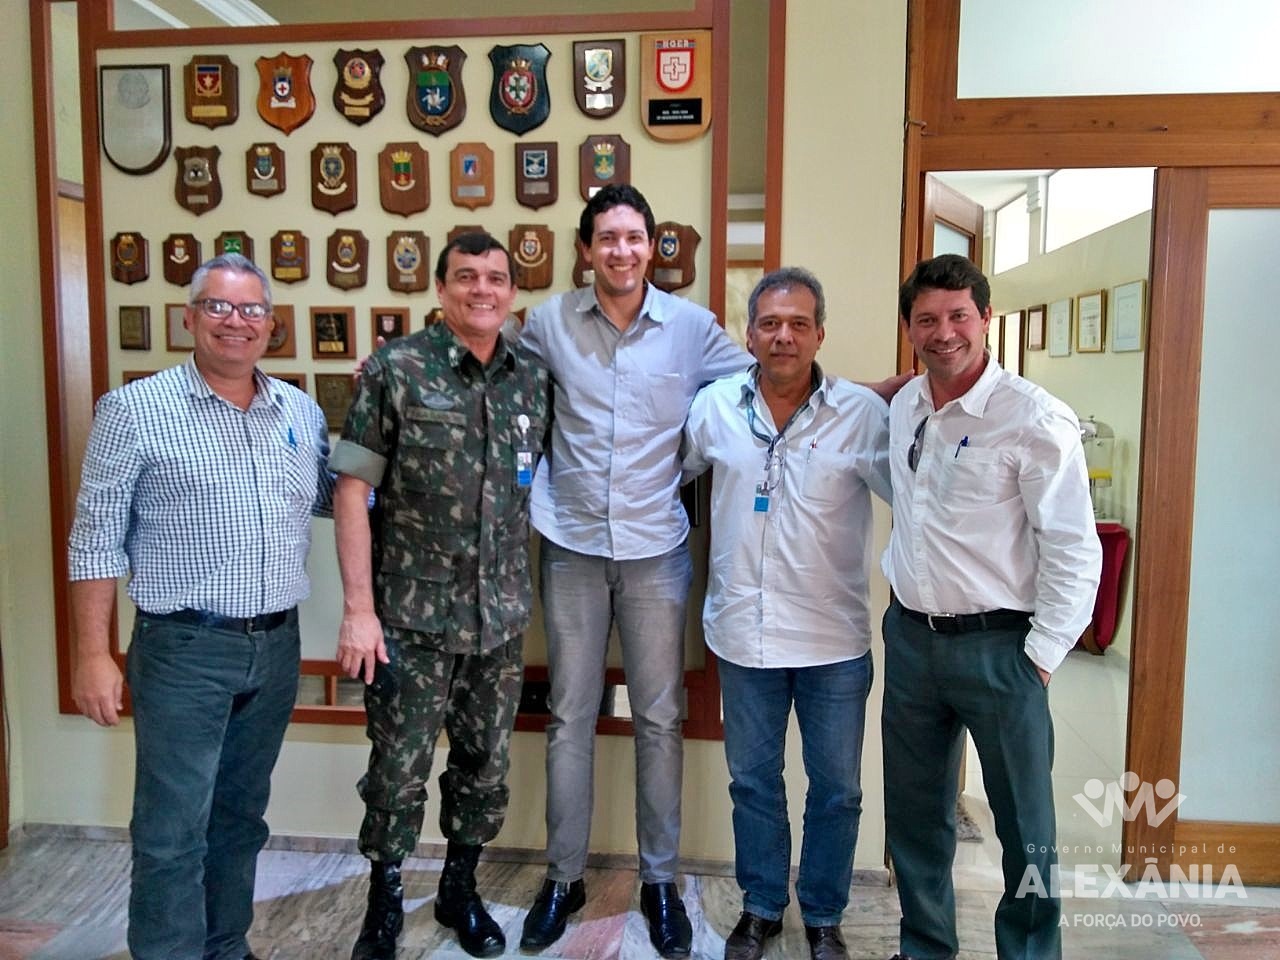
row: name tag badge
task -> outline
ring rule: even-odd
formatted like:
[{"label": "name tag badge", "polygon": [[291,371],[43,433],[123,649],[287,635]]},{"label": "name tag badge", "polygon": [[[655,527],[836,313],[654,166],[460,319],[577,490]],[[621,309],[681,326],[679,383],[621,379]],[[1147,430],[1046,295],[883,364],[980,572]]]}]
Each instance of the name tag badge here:
[{"label": "name tag badge", "polygon": [[754,512],[763,513],[768,513],[770,499],[767,484],[762,482],[757,485],[754,500]]},{"label": "name tag badge", "polygon": [[533,479],[533,473],[534,459],[532,451],[524,450],[519,450],[517,453],[517,481],[519,486],[524,487],[531,486]]}]

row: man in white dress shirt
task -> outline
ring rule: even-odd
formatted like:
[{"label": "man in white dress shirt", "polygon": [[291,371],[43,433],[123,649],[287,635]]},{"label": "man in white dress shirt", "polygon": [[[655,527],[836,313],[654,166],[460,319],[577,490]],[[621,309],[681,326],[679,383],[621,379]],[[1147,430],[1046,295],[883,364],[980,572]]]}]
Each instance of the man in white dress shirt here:
[{"label": "man in white dress shirt", "polygon": [[796,893],[813,960],[836,960],[848,956],[838,926],[847,903],[861,806],[860,765],[866,700],[872,681],[868,579],[872,492],[889,502],[888,404],[868,388],[823,374],[814,359],[824,337],[824,296],[818,280],[804,269],[786,268],[765,275],[749,298],[747,342],[757,364],[706,387],[693,401],[685,432],[685,473],[693,476],[712,466],[712,555],[703,624],[708,645],[720,660],[726,756],[731,774],[736,877],[743,892],[743,914],[726,942],[725,960],[760,960],[768,939],[780,932],[789,896],[791,849],[783,770],[788,717],[794,705],[801,734],[808,786]]},{"label": "man in white dress shirt", "polygon": [[967,258],[947,254],[918,264],[900,289],[899,308],[906,333],[927,373],[906,385],[890,404],[890,460],[894,494],[894,525],[882,565],[896,598],[885,615],[886,675],[883,720],[887,840],[898,882],[902,915],[899,958],[953,958],[958,950],[951,869],[955,851],[955,801],[966,726],[973,736],[1003,853],[1004,894],[994,915],[998,958],[1060,958],[1060,901],[1049,894],[1056,838],[1051,775],[1054,736],[1046,691],[1050,676],[1089,623],[1099,581],[1101,553],[1091,508],[1077,418],[1068,407],[1041,388],[1000,368],[984,347],[991,314],[989,283]]}]

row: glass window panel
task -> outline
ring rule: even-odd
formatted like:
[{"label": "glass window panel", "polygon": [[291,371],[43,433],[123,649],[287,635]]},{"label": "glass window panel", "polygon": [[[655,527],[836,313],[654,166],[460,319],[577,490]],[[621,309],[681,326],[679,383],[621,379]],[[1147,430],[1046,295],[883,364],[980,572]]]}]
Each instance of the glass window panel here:
[{"label": "glass window panel", "polygon": [[995,215],[994,246],[992,273],[1000,273],[1028,262],[1030,241],[1030,217],[1027,207],[1027,196],[1023,194],[997,210]]},{"label": "glass window panel", "polygon": [[935,221],[933,254],[936,256],[949,253],[967,257],[970,256],[970,236],[941,221]]},{"label": "glass window panel", "polygon": [[1274,361],[1270,350],[1259,348],[1259,318],[1270,317],[1280,296],[1280,274],[1274,268],[1275,251],[1280,248],[1280,210],[1213,210],[1209,217],[1198,425],[1196,431],[1196,471],[1187,634],[1186,674],[1179,788],[1186,798],[1177,811],[1180,818],[1235,822],[1280,823],[1280,766],[1274,762],[1274,745],[1280,741],[1280,700],[1275,693],[1275,678],[1280,677],[1280,651],[1275,624],[1280,623],[1280,591],[1276,591],[1276,571],[1280,566],[1280,487],[1274,480],[1280,464],[1280,420],[1273,412]]},{"label": "glass window panel", "polygon": [[1153,168],[1114,168],[1110,169],[1079,169],[1059,170],[1049,176],[1046,194],[1046,250],[1053,250],[1151,209]]},{"label": "glass window panel", "polygon": [[1273,0],[1163,0],[1159,4],[1117,3],[1112,0],[1073,0],[1069,3],[1029,2],[1025,0],[962,0],[957,90],[959,98],[1182,93],[1266,92],[1280,90],[1280,59],[1275,56],[1275,39],[1280,33],[1280,5]]}]

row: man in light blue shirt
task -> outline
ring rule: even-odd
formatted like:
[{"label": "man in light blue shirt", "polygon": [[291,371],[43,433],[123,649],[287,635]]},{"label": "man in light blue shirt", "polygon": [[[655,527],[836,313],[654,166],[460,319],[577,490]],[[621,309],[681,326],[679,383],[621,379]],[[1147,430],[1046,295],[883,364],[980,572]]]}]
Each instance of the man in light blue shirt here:
[{"label": "man in light blue shirt", "polygon": [[611,625],[617,623],[635,728],[637,767],[637,831],[642,885],[641,904],[655,949],[668,958],[688,955],[692,931],[676,885],[680,824],[684,634],[691,565],[687,544],[688,521],[679,500],[681,432],[694,394],[706,382],[747,367],[750,357],[726,335],[710,311],[654,288],[644,279],[654,248],[654,215],[641,193],[628,185],[610,185],[593,196],[582,213],[578,237],[593,274],[592,286],[558,295],[530,312],[521,340],[549,369],[554,383],[554,416],[549,453],[538,468],[531,500],[532,523],[541,534],[541,584],[551,685],[547,762],[548,876],[525,922],[521,947],[541,950],[563,935],[568,916],[585,903],[584,873],[590,832],[595,728],[603,691],[606,652]]},{"label": "man in light blue shirt", "polygon": [[764,276],[749,298],[747,340],[757,365],[709,385],[694,399],[685,431],[685,472],[692,477],[713,466],[710,573],[703,622],[707,644],[719,659],[726,755],[731,776],[736,877],[743,892],[743,914],[726,942],[725,960],[760,960],[768,939],[780,932],[788,896],[791,846],[783,771],[788,717],[794,705],[800,729],[808,785],[796,892],[813,960],[839,960],[847,955],[838,925],[847,902],[861,806],[860,765],[866,702],[872,679],[868,593],[872,492],[889,503],[888,405],[870,389],[822,373],[814,358],[824,338],[825,303],[821,285],[809,271],[787,267]]}]

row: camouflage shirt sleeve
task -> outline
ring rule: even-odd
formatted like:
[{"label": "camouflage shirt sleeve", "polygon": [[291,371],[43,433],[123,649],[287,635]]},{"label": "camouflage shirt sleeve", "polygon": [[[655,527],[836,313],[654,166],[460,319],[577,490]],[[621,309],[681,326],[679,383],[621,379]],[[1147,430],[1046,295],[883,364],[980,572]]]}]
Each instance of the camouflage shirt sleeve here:
[{"label": "camouflage shirt sleeve", "polygon": [[376,487],[381,484],[391,453],[395,448],[398,424],[391,395],[390,367],[383,364],[376,354],[367,360],[362,370],[353,401],[345,420],[341,435],[330,456],[329,467],[333,472],[352,476]]}]

